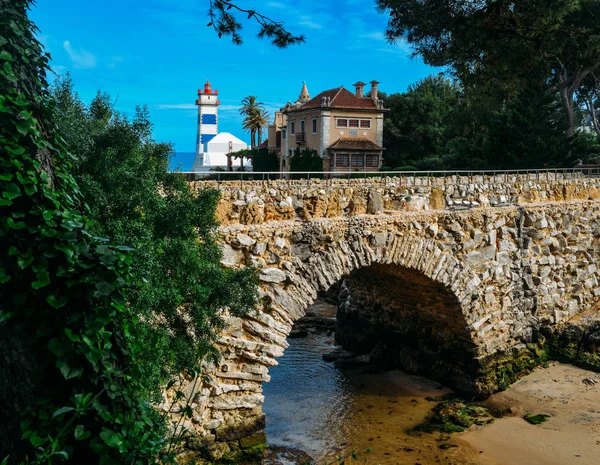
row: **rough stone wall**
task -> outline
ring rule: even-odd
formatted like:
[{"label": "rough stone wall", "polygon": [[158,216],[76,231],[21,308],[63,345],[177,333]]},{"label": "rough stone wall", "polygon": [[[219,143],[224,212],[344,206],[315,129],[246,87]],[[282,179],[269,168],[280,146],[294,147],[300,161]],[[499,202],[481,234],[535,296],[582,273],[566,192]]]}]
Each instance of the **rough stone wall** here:
[{"label": "rough stone wall", "polygon": [[222,196],[217,209],[217,218],[222,225],[237,224],[261,224],[272,221],[295,219],[331,218],[381,212],[369,208],[369,196],[375,195],[381,199],[382,210],[390,214],[402,212],[425,211],[448,209],[453,210],[492,206],[530,204],[551,201],[560,201],[600,199],[600,178],[581,178],[569,173],[566,179],[561,179],[562,174],[542,173],[540,175],[458,176],[440,178],[420,177],[312,180],[223,182],[219,184],[207,181],[194,183],[195,189],[213,185],[221,190]]},{"label": "rough stone wall", "polygon": [[[471,383],[460,387],[485,394],[498,388],[486,375],[503,356],[526,348],[535,339],[539,325],[556,323],[594,306],[599,299],[598,242],[600,235],[600,204],[592,201],[572,201],[497,208],[477,208],[461,211],[406,212],[400,215],[370,215],[317,217],[309,221],[272,221],[255,225],[231,224],[220,229],[226,266],[250,266],[256,268],[260,281],[261,307],[243,319],[229,318],[229,326],[221,340],[223,359],[218,366],[206,366],[207,377],[194,387],[195,418],[187,424],[198,444],[220,443],[221,450],[233,451],[263,437],[262,383],[269,380],[268,370],[287,346],[286,339],[294,322],[302,316],[319,291],[324,291],[341,279],[375,266],[378,272],[405,283],[420,280],[421,286],[413,285],[413,291],[438,302],[437,311],[445,318],[451,317],[453,328],[460,328],[460,344],[471,357],[477,369]],[[586,197],[586,180],[567,185],[569,196]],[[379,200],[372,192],[363,199],[366,208],[377,209]],[[447,299],[450,310],[444,310],[440,299]],[[418,308],[418,299],[412,298],[413,307]],[[374,311],[382,306],[366,305]],[[321,212],[334,207],[320,206]]]}]

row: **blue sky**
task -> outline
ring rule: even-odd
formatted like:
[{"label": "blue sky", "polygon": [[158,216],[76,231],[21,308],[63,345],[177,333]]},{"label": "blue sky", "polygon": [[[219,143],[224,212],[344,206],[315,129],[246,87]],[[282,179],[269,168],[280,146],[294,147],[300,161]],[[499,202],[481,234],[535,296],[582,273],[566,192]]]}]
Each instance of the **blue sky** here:
[{"label": "blue sky", "polygon": [[197,91],[208,78],[219,91],[221,100],[219,130],[230,132],[247,141],[250,137],[241,130],[241,118],[238,113],[239,103],[246,95],[256,95],[272,111],[296,99],[305,80],[312,96],[323,90],[342,85],[351,90],[353,82],[379,80],[382,92],[403,92],[412,83],[437,71],[410,57],[410,50],[405,44],[388,45],[383,37],[387,18],[376,11],[373,0],[288,1],[282,0],[239,0],[239,6],[258,9],[261,13],[283,22],[291,32],[305,34],[307,43],[281,50],[275,48],[268,41],[256,39],[257,26],[242,17],[244,41],[242,46],[233,45],[228,38],[219,39],[207,24],[208,0],[39,0],[30,15],[40,29],[40,38],[53,58],[52,67],[58,73],[70,72],[80,95],[87,102],[100,90],[108,92],[116,101],[117,110],[131,114],[139,103],[148,105],[155,127],[156,140],[174,143],[177,151],[190,152],[195,150],[196,111],[194,104]]}]

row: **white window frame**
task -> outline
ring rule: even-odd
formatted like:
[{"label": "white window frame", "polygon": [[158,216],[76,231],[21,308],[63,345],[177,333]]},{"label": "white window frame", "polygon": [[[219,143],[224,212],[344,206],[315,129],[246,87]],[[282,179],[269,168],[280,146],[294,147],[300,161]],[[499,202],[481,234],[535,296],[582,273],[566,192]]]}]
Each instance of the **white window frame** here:
[{"label": "white window frame", "polygon": [[[359,123],[360,129],[367,129],[367,130],[371,129],[371,120],[369,119],[362,119],[358,121],[360,122]],[[369,123],[368,124],[368,127],[364,127],[361,125],[365,122]]]},{"label": "white window frame", "polygon": [[[336,128],[347,128],[348,126],[348,118],[336,118]],[[342,126],[338,123],[342,120],[346,122],[346,125],[344,126]]]}]

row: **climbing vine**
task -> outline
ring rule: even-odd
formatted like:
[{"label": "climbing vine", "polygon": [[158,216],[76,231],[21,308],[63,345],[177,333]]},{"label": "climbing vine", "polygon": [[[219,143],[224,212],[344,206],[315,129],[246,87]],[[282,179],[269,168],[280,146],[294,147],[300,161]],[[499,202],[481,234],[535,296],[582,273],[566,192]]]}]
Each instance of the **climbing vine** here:
[{"label": "climbing vine", "polygon": [[131,285],[129,248],[111,246],[105,239],[95,237],[87,231],[84,203],[71,173],[71,159],[53,125],[47,90],[48,57],[35,37],[36,28],[26,16],[31,0],[0,0],[0,352],[2,357],[0,383],[0,448],[7,463],[35,463],[54,464],[69,461],[90,464],[139,464],[152,462],[162,449],[163,433],[160,418],[140,394],[137,368],[130,360],[138,349],[128,330],[136,324],[136,318],[125,302],[122,291]]}]

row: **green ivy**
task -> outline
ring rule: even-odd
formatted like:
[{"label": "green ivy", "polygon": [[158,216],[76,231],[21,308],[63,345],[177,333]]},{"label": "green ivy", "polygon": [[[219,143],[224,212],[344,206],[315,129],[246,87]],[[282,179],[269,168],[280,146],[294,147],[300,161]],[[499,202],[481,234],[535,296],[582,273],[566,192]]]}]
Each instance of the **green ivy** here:
[{"label": "green ivy", "polygon": [[133,281],[130,274],[131,253],[128,248],[111,246],[107,241],[93,236],[87,229],[86,207],[70,171],[72,159],[55,130],[51,117],[46,78],[49,58],[35,37],[37,30],[26,16],[31,0],[0,0],[0,301],[0,344],[3,374],[0,381],[0,449],[9,456],[5,463],[31,463],[140,464],[155,461],[163,447],[162,421],[140,393],[137,367],[132,363],[128,337],[123,329],[136,325],[136,316],[125,303],[123,292]]}]

